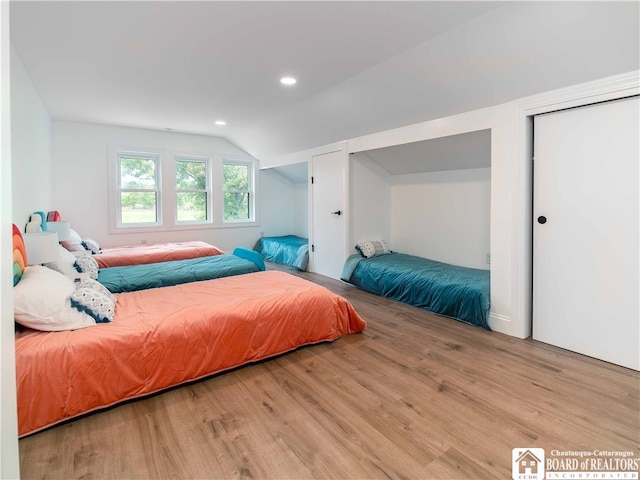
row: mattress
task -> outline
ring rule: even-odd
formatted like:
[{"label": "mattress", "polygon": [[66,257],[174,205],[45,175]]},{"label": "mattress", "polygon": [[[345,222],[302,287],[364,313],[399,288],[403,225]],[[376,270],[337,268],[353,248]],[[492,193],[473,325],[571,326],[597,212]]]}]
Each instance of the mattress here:
[{"label": "mattress", "polygon": [[368,292],[416,306],[437,314],[449,317],[474,325],[489,329],[487,320],[490,307],[490,271],[452,265],[420,257],[399,253],[393,253],[364,259],[361,255],[353,255],[346,260],[341,279],[349,282]]},{"label": "mattress", "polygon": [[43,332],[25,329],[16,333],[16,362],[19,436],[23,436],[71,418],[245,364],[288,352],[301,346],[335,340],[344,335],[361,332],[367,325],[348,301],[323,287],[283,272],[268,271],[162,288],[118,294],[113,322],[73,331]]},{"label": "mattress", "polygon": [[284,265],[303,271],[307,269],[309,248],[308,239],[292,235],[285,235],[287,236],[269,237],[260,238],[254,247],[254,250],[260,252],[267,261]]},{"label": "mattress", "polygon": [[102,249],[102,253],[96,254],[94,256],[100,268],[104,268],[129,265],[147,264],[179,260],[223,254],[224,252],[218,248],[202,241],[189,241],[185,242],[163,243],[124,246]]}]

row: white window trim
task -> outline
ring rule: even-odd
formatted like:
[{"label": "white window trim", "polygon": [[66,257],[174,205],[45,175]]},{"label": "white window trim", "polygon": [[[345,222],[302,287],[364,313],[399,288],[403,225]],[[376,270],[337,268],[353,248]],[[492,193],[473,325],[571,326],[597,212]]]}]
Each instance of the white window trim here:
[{"label": "white window trim", "polygon": [[[116,145],[108,145],[109,229],[110,234],[159,232],[254,227],[259,226],[259,206],[256,200],[259,195],[258,171],[259,165],[257,160],[247,155],[237,154],[218,154],[211,152],[190,152]],[[157,206],[159,210],[157,224],[138,224],[123,227],[119,221],[119,153],[138,155],[157,155],[159,159],[159,179],[160,195]],[[175,161],[182,158],[189,159],[210,159],[210,169],[209,186],[211,190],[210,196],[210,220],[206,222],[176,222],[176,206]],[[251,202],[251,220],[224,221],[223,163],[234,163],[247,165],[251,167],[250,185],[253,198]]]},{"label": "white window trim", "polygon": [[[145,149],[118,148],[110,152],[111,166],[109,170],[110,212],[110,225],[112,231],[132,232],[141,229],[145,231],[162,229],[163,201],[163,186],[162,157],[161,152]],[[121,158],[126,156],[147,158],[155,161],[156,167],[155,189],[156,197],[156,222],[126,224],[122,224],[121,194],[123,189],[121,183],[121,175],[120,162]]]},{"label": "white window trim", "polygon": [[[173,209],[173,224],[176,226],[195,226],[202,225],[211,226],[215,218],[214,205],[216,202],[214,201],[213,178],[213,160],[211,156],[200,156],[181,154],[174,154],[172,163],[173,169],[171,176],[172,185]],[[177,164],[179,161],[194,162],[200,162],[205,164],[206,168],[206,185],[205,190],[191,190],[195,192],[206,192],[207,196],[206,208],[207,210],[207,219],[200,221],[178,221],[177,197],[179,192],[188,191],[177,188],[176,179]]]},{"label": "white window trim", "polygon": [[[244,159],[236,159],[228,157],[224,157],[221,163],[221,168],[223,169],[225,165],[243,165],[249,167],[248,185],[250,218],[238,220],[239,219],[224,220],[224,195],[226,192],[224,189],[224,185],[221,185],[222,216],[221,218],[224,225],[232,226],[247,225],[254,225],[257,223],[256,216],[256,173],[257,165],[255,161]],[[223,175],[221,175],[221,181],[223,181]]]}]

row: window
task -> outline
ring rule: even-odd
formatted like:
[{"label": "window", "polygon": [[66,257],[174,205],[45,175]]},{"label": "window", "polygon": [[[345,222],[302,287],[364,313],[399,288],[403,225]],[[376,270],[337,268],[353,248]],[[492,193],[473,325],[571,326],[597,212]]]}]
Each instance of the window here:
[{"label": "window", "polygon": [[224,222],[232,222],[253,221],[253,165],[250,163],[243,163],[224,161],[223,167]]},{"label": "window", "polygon": [[143,226],[158,225],[160,217],[160,193],[159,156],[154,154],[145,154],[121,152],[118,155],[118,226]]},{"label": "window", "polygon": [[176,199],[175,205],[176,211],[176,223],[203,223],[211,220],[209,203],[211,198],[210,183],[210,163],[209,159],[183,157],[176,157],[175,171],[176,173],[175,183]]},{"label": "window", "polygon": [[137,149],[112,145],[109,149],[109,225],[111,233],[136,233],[194,229],[243,227],[256,223],[255,201],[256,181],[256,161],[247,155],[232,153],[224,156],[204,151],[194,152],[155,148],[145,148]]}]

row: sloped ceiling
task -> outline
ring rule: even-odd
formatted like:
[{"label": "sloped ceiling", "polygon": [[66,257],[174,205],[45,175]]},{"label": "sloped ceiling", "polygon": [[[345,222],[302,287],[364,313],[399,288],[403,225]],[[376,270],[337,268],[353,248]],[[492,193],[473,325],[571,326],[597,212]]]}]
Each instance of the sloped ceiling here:
[{"label": "sloped ceiling", "polygon": [[[116,2],[11,1],[11,42],[53,119],[223,136],[258,159],[268,159],[350,138],[509,101],[526,95],[639,69],[639,2],[365,2]],[[299,78],[295,87],[281,87],[278,79],[285,74]],[[218,118],[228,121],[224,128],[213,124]]]},{"label": "sloped ceiling", "polygon": [[479,131],[466,133],[388,147],[370,150],[356,154],[376,163],[391,175],[398,175],[429,172],[479,168],[486,168],[491,166],[491,130],[481,130]]},{"label": "sloped ceiling", "polygon": [[308,165],[305,163],[298,163],[284,166],[274,167],[268,170],[276,172],[288,180],[293,183],[299,183],[306,184],[308,181]]}]

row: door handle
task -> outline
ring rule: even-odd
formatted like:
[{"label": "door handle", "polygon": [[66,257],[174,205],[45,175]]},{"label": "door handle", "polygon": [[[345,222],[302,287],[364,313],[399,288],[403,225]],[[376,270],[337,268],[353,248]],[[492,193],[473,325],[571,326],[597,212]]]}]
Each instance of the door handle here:
[{"label": "door handle", "polygon": [[342,211],[341,210],[337,210],[339,211],[331,212],[332,214],[340,216],[342,213]]},{"label": "door handle", "polygon": [[547,222],[547,218],[544,216],[539,216],[537,220],[539,224],[545,224]]}]

